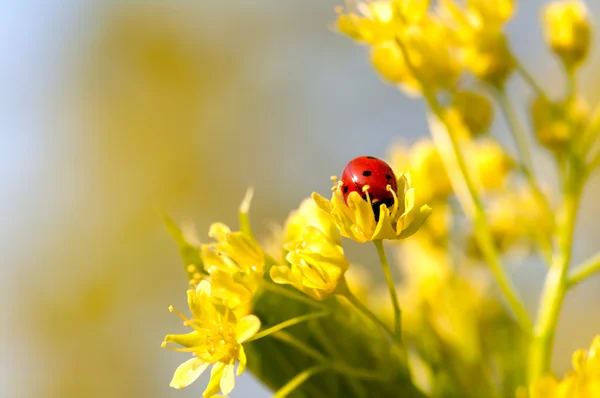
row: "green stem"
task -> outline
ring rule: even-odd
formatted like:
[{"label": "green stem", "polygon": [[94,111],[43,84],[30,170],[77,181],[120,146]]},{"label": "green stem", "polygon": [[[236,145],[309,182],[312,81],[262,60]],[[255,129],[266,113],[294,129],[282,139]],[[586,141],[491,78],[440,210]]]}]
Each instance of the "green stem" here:
[{"label": "green stem", "polygon": [[322,354],[318,351],[309,346],[292,335],[284,331],[279,331],[273,334],[273,337],[292,346],[306,355],[320,362],[327,362],[327,357]]},{"label": "green stem", "polygon": [[329,312],[318,312],[304,315],[292,318],[288,320],[266,329],[258,333],[246,342],[254,341],[270,335],[281,330],[309,320],[318,318],[326,316],[330,314]]},{"label": "green stem", "polygon": [[382,240],[374,240],[373,242],[376,248],[385,278],[393,307],[394,315],[394,334],[397,338],[397,340],[401,340],[401,312],[398,300],[398,296],[396,290],[390,267],[386,255]]},{"label": "green stem", "polygon": [[[590,155],[593,156],[595,145],[593,145],[597,143],[598,134],[600,133],[600,105],[597,105],[593,112],[589,123],[582,135],[581,144],[579,149],[579,153],[582,153],[582,158],[588,159],[588,164],[594,161],[589,159]],[[596,154],[595,156],[597,160],[600,155]]]},{"label": "green stem", "polygon": [[548,98],[541,86],[535,79],[531,74],[525,67],[518,59],[514,58],[516,69],[525,81],[526,81],[536,94],[544,98]]},{"label": "green stem", "polygon": [[312,299],[305,295],[301,293],[290,290],[284,287],[274,283],[265,280],[263,283],[263,289],[270,292],[307,304],[315,308],[322,310],[327,310],[327,307],[323,304]]},{"label": "green stem", "polygon": [[[528,334],[531,329],[531,321],[510,279],[503,268],[491,231],[487,222],[482,200],[471,176],[457,138],[452,132],[445,120],[444,111],[432,92],[424,92],[425,97],[429,105],[439,122],[445,125],[445,134],[441,134],[432,129],[433,138],[440,151],[442,158],[451,178],[451,182],[465,212],[471,218],[474,223],[476,239],[486,262],[490,266],[499,286],[523,331]],[[456,167],[460,173],[453,175],[452,171]],[[450,156],[443,156],[450,152]],[[448,146],[450,151],[445,150]],[[462,195],[463,191],[467,195]]]},{"label": "green stem", "polygon": [[[452,132],[445,119],[444,111],[433,92],[423,84],[423,95],[439,122],[445,125],[445,134],[438,134],[432,131],[436,144],[440,150],[440,154],[450,177],[452,185],[466,214],[473,220],[475,228],[476,238],[485,260],[490,267],[498,283],[501,290],[521,327],[529,335],[531,328],[531,320],[502,265],[493,238],[491,231],[487,223],[482,201],[476,188],[459,146],[457,137]],[[419,69],[415,68],[411,61],[409,52],[401,39],[396,37],[396,42],[401,50],[408,68],[415,78],[422,83]],[[446,147],[448,142],[452,153],[451,158],[444,156],[445,151],[441,150]],[[517,62],[517,66],[523,75],[529,77],[524,67]],[[453,163],[456,163],[460,173],[453,173]],[[530,83],[542,93],[535,81],[531,78]]]},{"label": "green stem", "polygon": [[[321,345],[328,352],[329,356],[338,361],[342,360],[342,356],[336,346],[331,339],[323,329],[319,321],[313,321],[309,323],[309,327],[316,339]],[[369,395],[365,388],[357,378],[346,375],[345,379],[358,397],[365,398]]]},{"label": "green stem", "polygon": [[[527,141],[525,130],[517,115],[515,110],[507,95],[504,87],[492,91],[508,123],[509,129],[516,144],[521,164],[520,168],[525,176],[528,183],[537,202],[542,206],[542,210],[545,217],[554,217],[548,201],[538,184],[533,171],[533,164],[531,155]],[[551,242],[540,240],[540,246],[548,258],[551,254]]]},{"label": "green stem", "polygon": [[374,373],[372,370],[360,369],[354,368],[349,366],[342,362],[333,362],[331,365],[332,370],[345,375],[352,377],[361,378],[361,379],[370,380],[384,381],[389,380],[389,377],[383,375],[378,373]]},{"label": "green stem", "polygon": [[[375,324],[380,327],[383,331],[397,343],[400,343],[400,338],[376,315],[366,306],[350,291],[346,281],[344,278],[338,285],[336,292],[336,294],[346,298],[355,309],[368,318]],[[385,335],[382,336],[386,337]]]},{"label": "green stem", "polygon": [[533,175],[533,164],[524,129],[519,120],[515,110],[508,98],[505,88],[503,87],[493,91],[493,94],[501,109],[508,123],[510,131],[517,146],[520,160],[523,164],[522,169],[528,180],[533,186],[537,187],[535,179]]},{"label": "green stem", "polygon": [[567,93],[566,98],[568,103],[576,99],[577,91],[577,74],[575,69],[569,69],[566,71],[567,77]]},{"label": "green stem", "polygon": [[563,203],[559,214],[561,218],[558,227],[558,251],[546,278],[541,299],[541,304],[537,320],[534,329],[530,352],[529,373],[529,386],[550,369],[554,337],[560,311],[568,286],[567,273],[571,257],[574,230],[581,193],[581,182],[578,176],[571,173],[567,174]]},{"label": "green stem", "polygon": [[567,279],[568,287],[574,286],[593,275],[600,271],[600,251],[580,265],[575,268],[572,272],[570,272]]},{"label": "green stem", "polygon": [[282,398],[287,396],[291,393],[301,385],[307,380],[314,375],[332,368],[328,365],[322,364],[324,365],[317,365],[307,369],[298,374],[292,379],[277,391],[273,396],[273,398]]}]

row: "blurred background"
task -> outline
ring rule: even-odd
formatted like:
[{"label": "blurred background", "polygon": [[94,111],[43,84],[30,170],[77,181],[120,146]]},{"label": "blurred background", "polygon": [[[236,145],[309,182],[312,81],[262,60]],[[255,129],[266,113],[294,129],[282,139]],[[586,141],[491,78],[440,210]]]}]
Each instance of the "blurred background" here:
[{"label": "blurred background", "polygon": [[[100,2],[55,0],[51,1],[11,1],[0,4],[0,190],[0,282],[0,397],[199,397],[203,390],[202,381],[181,392],[167,386],[183,355],[159,349],[165,333],[183,332],[180,321],[166,310],[170,304],[184,309],[186,280],[176,247],[154,211],[160,207],[178,221],[193,220],[203,240],[212,220],[236,225],[236,209],[249,184],[256,189],[251,215],[258,234],[265,234],[273,223],[280,223],[311,191],[329,192],[329,175],[339,174],[348,160],[363,153],[382,157],[393,140],[409,141],[428,134],[423,104],[382,83],[368,63],[365,51],[329,29],[341,0],[261,1],[229,0]],[[554,363],[557,372],[568,369],[572,350],[585,347],[600,330],[600,276],[573,291],[565,302],[558,332]],[[544,48],[538,23],[541,1],[521,1],[518,15],[508,27],[515,51],[549,91],[558,94],[563,88],[561,69]],[[575,264],[599,249],[599,177],[595,177],[586,192],[577,231]],[[545,268],[534,261],[510,268],[531,312],[536,308]],[[585,96],[594,105],[599,99],[599,58],[595,53],[580,82]],[[269,397],[269,393],[247,373],[240,378],[232,397]],[[545,152],[535,152],[537,172],[547,180],[553,179],[551,163]],[[509,90],[522,109],[530,93],[519,79],[513,79]],[[348,254],[368,266],[375,253],[351,247]],[[496,134],[505,137],[504,121],[495,123]],[[600,17],[599,4],[589,4],[593,15]]]}]

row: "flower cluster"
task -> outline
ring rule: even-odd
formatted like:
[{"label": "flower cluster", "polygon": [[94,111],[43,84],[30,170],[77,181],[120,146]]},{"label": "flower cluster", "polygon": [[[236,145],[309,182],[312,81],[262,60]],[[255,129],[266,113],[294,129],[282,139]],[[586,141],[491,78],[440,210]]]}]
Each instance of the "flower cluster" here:
[{"label": "flower cluster", "polygon": [[[210,281],[202,280],[195,289],[188,290],[188,304],[193,317],[188,318],[170,307],[170,311],[174,311],[184,320],[184,325],[194,330],[187,334],[171,334],[166,336],[162,345],[175,351],[192,353],[194,357],[181,364],[177,369],[170,385],[175,388],[181,389],[193,383],[212,364],[210,383],[202,395],[205,397],[212,397],[220,391],[227,396],[234,388],[234,373],[235,361],[239,362],[237,373],[239,375],[243,372],[246,366],[246,357],[242,343],[256,334],[260,328],[261,322],[255,315],[247,315],[238,319],[228,307],[224,307],[215,303]],[[168,343],[174,343],[185,347],[181,348],[172,347]]]},{"label": "flower cluster", "polygon": [[[600,396],[600,336],[596,336],[588,350],[576,350],[572,357],[573,370],[567,373],[562,380],[558,380],[552,376],[547,376],[540,379],[533,385],[531,398],[591,398]],[[520,395],[526,397],[526,391],[519,391]]]},{"label": "flower cluster", "polygon": [[288,219],[284,233],[285,239],[283,246],[286,253],[285,257],[287,264],[274,266],[270,270],[270,276],[274,282],[282,284],[290,284],[315,299],[320,300],[332,294],[343,277],[349,265],[341,245],[341,237],[334,222],[327,214],[317,207],[313,200],[308,197],[301,205],[298,210],[294,211]]},{"label": "flower cluster", "polygon": [[[567,93],[558,100],[549,97],[511,52],[504,29],[516,10],[515,0],[366,0],[338,10],[337,29],[370,48],[372,65],[383,77],[411,95],[421,95],[428,106],[432,139],[421,139],[410,145],[393,145],[389,150],[390,165],[369,155],[353,159],[335,181],[330,198],[314,193],[300,204],[262,247],[251,231],[247,215],[250,195],[240,208],[240,232],[218,222],[209,226],[211,243],[179,246],[192,254],[187,270],[192,288],[187,292],[190,318],[174,310],[192,333],[166,336],[163,346],[194,355],[177,369],[170,386],[184,389],[212,365],[211,378],[203,397],[232,392],[236,365],[238,375],[247,365],[281,397],[297,391],[299,396],[459,396],[463,397],[514,396],[521,398],[600,397],[600,336],[595,339],[589,350],[573,354],[573,369],[561,381],[550,375],[553,340],[562,301],[572,287],[600,269],[600,260],[593,258],[571,269],[574,230],[580,196],[589,174],[600,165],[600,154],[594,144],[600,134],[600,106],[592,113],[578,93],[576,73],[588,55],[592,33],[586,7],[578,0],[557,0],[543,9],[543,27],[546,42],[565,68]],[[503,262],[515,259],[516,249],[523,246],[529,255],[536,249],[549,266],[537,319],[531,319]],[[347,259],[342,238],[375,245],[386,284],[386,304],[367,284],[368,277]],[[536,177],[527,132],[554,155],[560,182],[561,201],[555,201]],[[505,87],[510,75],[519,73],[532,90],[531,126],[523,126]],[[515,156],[492,133],[494,110],[493,99],[505,118],[517,151]],[[396,284],[385,249],[391,247],[404,278]],[[242,345],[272,335],[278,342],[263,341]],[[370,370],[353,367],[358,362],[368,363]]]},{"label": "flower cluster", "polygon": [[428,0],[384,0],[375,2],[357,3],[357,11],[339,10],[337,28],[355,40],[369,44],[372,48],[372,60],[375,67],[387,80],[399,84],[410,92],[419,92],[424,90],[452,89],[463,71],[469,71],[482,80],[498,86],[502,85],[515,66],[502,27],[512,16],[514,8],[513,0],[485,0],[469,1],[464,5],[451,0],[442,1],[435,11],[429,11],[430,5]]},{"label": "flower cluster", "polygon": [[[212,364],[210,383],[202,396],[211,397],[220,391],[227,396],[234,387],[234,373],[235,361],[239,363],[237,374],[241,374],[246,367],[246,358],[242,343],[256,334],[261,326],[260,320],[252,313],[252,301],[262,284],[265,267],[265,256],[262,250],[252,238],[239,231],[233,232],[223,223],[215,223],[210,226],[209,235],[216,242],[200,245],[199,254],[204,269],[190,274],[192,288],[187,291],[188,303],[192,315],[190,319],[171,307],[169,311],[174,311],[184,320],[184,325],[193,329],[191,333],[183,335],[167,335],[162,346],[176,351],[192,353],[194,357],[180,365],[175,374],[171,383],[172,387],[182,389],[196,380]],[[251,197],[251,190],[243,203],[248,207]],[[172,347],[169,343],[179,344],[185,348]]]}]

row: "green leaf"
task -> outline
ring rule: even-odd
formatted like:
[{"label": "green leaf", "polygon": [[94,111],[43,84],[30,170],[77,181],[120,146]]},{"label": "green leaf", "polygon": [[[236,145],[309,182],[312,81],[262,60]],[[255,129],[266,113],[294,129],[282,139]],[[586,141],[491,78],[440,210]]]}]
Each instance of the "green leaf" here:
[{"label": "green leaf", "polygon": [[193,279],[193,275],[198,272],[201,273],[205,273],[202,261],[200,257],[200,248],[187,241],[183,233],[176,223],[164,213],[160,213],[161,216],[169,233],[175,240],[178,246],[183,263],[184,263],[185,271],[189,280]]}]

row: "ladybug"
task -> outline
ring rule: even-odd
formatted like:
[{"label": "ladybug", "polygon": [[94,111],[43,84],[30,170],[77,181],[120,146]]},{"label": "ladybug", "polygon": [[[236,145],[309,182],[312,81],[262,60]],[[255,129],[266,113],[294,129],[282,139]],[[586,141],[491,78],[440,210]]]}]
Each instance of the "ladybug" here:
[{"label": "ladybug", "polygon": [[370,197],[376,221],[378,222],[380,206],[382,203],[389,207],[393,205],[394,201],[394,195],[386,188],[390,184],[392,191],[397,192],[397,179],[391,167],[385,162],[375,157],[369,156],[361,156],[352,160],[345,166],[340,179],[340,188],[342,192],[344,200],[347,202],[348,195],[352,192],[357,192],[365,200],[367,200],[367,196],[362,187],[369,185],[368,193]]}]

